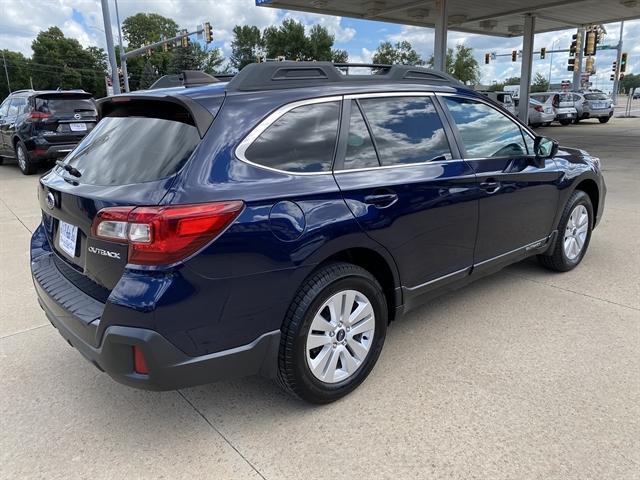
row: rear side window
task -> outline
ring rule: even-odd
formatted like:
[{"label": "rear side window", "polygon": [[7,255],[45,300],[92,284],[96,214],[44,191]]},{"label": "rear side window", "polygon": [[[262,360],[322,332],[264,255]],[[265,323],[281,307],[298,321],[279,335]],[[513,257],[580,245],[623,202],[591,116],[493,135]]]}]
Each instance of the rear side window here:
[{"label": "rear side window", "polygon": [[444,101],[450,111],[460,133],[468,158],[506,157],[526,155],[527,151],[521,130],[517,125],[506,116],[490,106],[470,99],[451,97],[444,97]]},{"label": "rear side window", "polygon": [[245,153],[246,159],[254,163],[267,167],[290,172],[307,173],[331,171],[338,129],[340,110],[340,102],[334,101],[300,106],[292,109],[281,116],[264,131],[258,137],[247,149]]},{"label": "rear side window", "polygon": [[89,112],[96,112],[96,107],[92,99],[78,98],[66,98],[54,97],[50,98],[44,97],[37,97],[35,100],[34,110],[39,112],[51,114],[53,116],[61,116],[72,115],[76,113]]},{"label": "rear side window", "polygon": [[382,166],[421,163],[436,160],[443,160],[452,158],[450,149],[440,117],[429,97],[390,97],[388,98],[366,98],[359,100],[364,114],[368,121]]},{"label": "rear side window", "polygon": [[169,119],[138,116],[124,116],[120,111],[120,116],[103,118],[75,149],[67,156],[67,162],[79,170],[82,175],[77,180],[81,183],[99,185],[118,185],[138,183],[162,179],[176,173],[186,162],[200,141],[199,135],[196,127],[190,124]]},{"label": "rear side window", "polygon": [[351,109],[349,131],[344,162],[344,169],[370,168],[379,166],[377,155],[367,127],[365,123],[359,107],[356,101],[351,102]]},{"label": "rear side window", "polygon": [[9,108],[8,116],[15,116],[23,114],[25,110],[27,103],[26,98],[22,97],[16,97],[11,100],[11,104]]}]

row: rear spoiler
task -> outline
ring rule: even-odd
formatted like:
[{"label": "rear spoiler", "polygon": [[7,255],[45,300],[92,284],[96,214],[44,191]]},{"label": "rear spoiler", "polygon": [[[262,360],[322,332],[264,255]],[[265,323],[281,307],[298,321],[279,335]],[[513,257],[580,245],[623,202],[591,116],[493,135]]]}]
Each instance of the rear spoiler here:
[{"label": "rear spoiler", "polygon": [[188,111],[191,116],[198,131],[200,137],[203,138],[206,132],[214,120],[214,116],[204,107],[195,101],[188,97],[180,95],[150,95],[142,93],[140,94],[126,94],[102,98],[96,102],[100,119],[107,116],[117,107],[123,106],[128,102],[137,103],[146,102],[150,103],[165,102],[176,104]]}]

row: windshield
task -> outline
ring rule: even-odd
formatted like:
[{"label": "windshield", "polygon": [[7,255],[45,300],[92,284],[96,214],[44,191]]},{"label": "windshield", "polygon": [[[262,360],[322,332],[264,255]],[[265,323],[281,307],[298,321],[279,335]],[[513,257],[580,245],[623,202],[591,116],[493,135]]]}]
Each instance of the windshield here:
[{"label": "windshield", "polygon": [[176,173],[186,162],[200,141],[199,135],[196,127],[182,122],[146,117],[106,117],[98,123],[92,131],[69,155],[65,163],[71,165],[81,173],[81,177],[73,179],[81,183],[97,185],[121,185],[158,180]]},{"label": "windshield", "polygon": [[589,94],[584,94],[585,99],[588,100],[608,100],[608,96],[606,94],[600,93],[587,93]]}]

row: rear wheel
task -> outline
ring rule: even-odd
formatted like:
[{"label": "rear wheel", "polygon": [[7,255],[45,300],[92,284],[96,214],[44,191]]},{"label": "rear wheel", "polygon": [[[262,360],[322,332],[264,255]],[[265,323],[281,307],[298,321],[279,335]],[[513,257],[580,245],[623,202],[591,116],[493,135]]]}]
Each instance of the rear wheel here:
[{"label": "rear wheel", "polygon": [[24,144],[21,140],[18,140],[15,146],[16,160],[17,158],[18,165],[21,171],[24,175],[30,175],[36,172],[37,166],[30,160],[28,152]]},{"label": "rear wheel", "polygon": [[543,124],[546,128],[547,127],[551,126],[551,123],[553,122],[546,122]]},{"label": "rear wheel", "polygon": [[584,191],[575,191],[568,200],[558,227],[558,235],[553,250],[544,255],[539,255],[538,259],[543,266],[552,270],[562,272],[568,271],[576,267],[581,261],[587,251],[593,226],[593,208],[589,197]]},{"label": "rear wheel", "polygon": [[612,117],[599,117],[599,119],[598,119],[600,123],[607,123],[610,119]]},{"label": "rear wheel", "polygon": [[307,401],[320,404],[332,402],[349,393],[365,380],[377,361],[385,339],[388,317],[386,300],[380,284],[368,271],[349,263],[333,263],[322,268],[311,276],[299,290],[283,323],[279,359],[278,381],[285,390]]}]

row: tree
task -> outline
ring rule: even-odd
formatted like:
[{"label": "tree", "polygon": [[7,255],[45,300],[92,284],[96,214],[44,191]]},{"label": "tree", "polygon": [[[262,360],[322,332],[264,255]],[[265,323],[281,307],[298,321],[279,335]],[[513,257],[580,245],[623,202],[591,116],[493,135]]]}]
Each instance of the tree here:
[{"label": "tree", "polygon": [[[478,83],[480,75],[479,66],[477,61],[473,55],[473,49],[470,47],[466,47],[462,44],[456,45],[455,54],[453,49],[449,48],[446,55],[446,72],[466,84],[474,84]],[[428,60],[427,65],[433,68],[435,63],[433,55]]]},{"label": "tree", "polygon": [[311,28],[308,38],[308,49],[305,55],[306,59],[321,61],[332,61],[333,57],[332,47],[334,42],[334,36],[330,34],[326,28],[317,24]]},{"label": "tree", "polygon": [[144,65],[141,76],[139,80],[139,89],[146,89],[150,87],[159,77],[159,76],[153,64],[148,60]]},{"label": "tree", "polygon": [[334,49],[336,50],[332,50],[332,61],[335,63],[347,63],[348,61],[348,53],[346,50],[340,49]]},{"label": "tree", "polygon": [[123,35],[128,44],[128,49],[133,49],[138,48],[146,44],[150,44],[154,42],[160,41],[162,37],[167,38],[171,38],[177,35],[179,30],[178,25],[174,20],[155,13],[138,13],[123,20],[122,27]]},{"label": "tree", "polygon": [[0,58],[1,63],[3,57],[6,62],[7,72],[9,77],[9,86],[7,85],[6,77],[4,73],[4,64],[0,65],[0,103],[9,93],[9,87],[13,90],[30,88],[30,77],[33,71],[30,60],[26,58],[20,53],[4,49]]},{"label": "tree", "polygon": [[263,47],[263,39],[260,30],[255,26],[242,26],[236,25],[233,30],[234,37],[231,46],[232,53],[229,59],[231,65],[239,71],[248,64],[256,61],[256,58]]},{"label": "tree", "polygon": [[543,75],[538,72],[535,76],[533,81],[531,85],[531,92],[544,92],[548,91],[549,87],[549,83]]},{"label": "tree", "polygon": [[633,88],[640,88],[640,74],[626,74],[622,81],[620,81],[620,85],[621,91],[625,92],[629,92]]},{"label": "tree", "polygon": [[381,43],[380,43],[372,58],[372,62],[378,64],[388,64],[423,65],[424,63],[419,55],[408,41],[397,42],[394,46],[391,42],[386,41]]},{"label": "tree", "polygon": [[303,24],[292,19],[285,19],[279,27],[272,26],[265,29],[263,35],[267,58],[275,58],[279,56],[283,56],[289,60],[311,60],[309,53],[310,51],[309,38],[306,36]]},{"label": "tree", "polygon": [[225,68],[221,68],[224,61],[221,50],[217,48],[213,48],[215,49],[208,50],[202,69],[205,72],[211,74],[226,72],[228,70]]}]

